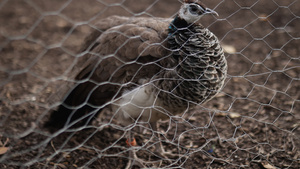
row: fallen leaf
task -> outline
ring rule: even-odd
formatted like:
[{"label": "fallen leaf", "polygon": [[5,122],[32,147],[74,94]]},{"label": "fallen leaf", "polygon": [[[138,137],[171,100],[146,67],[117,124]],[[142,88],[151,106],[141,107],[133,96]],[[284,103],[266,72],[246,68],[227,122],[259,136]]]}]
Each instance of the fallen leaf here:
[{"label": "fallen leaf", "polygon": [[259,20],[262,21],[266,22],[269,21],[269,18],[267,14],[263,14],[259,15]]},{"label": "fallen leaf", "polygon": [[277,168],[267,162],[265,161],[266,162],[261,162],[261,163],[265,169],[275,169]]},{"label": "fallen leaf", "polygon": [[67,168],[64,164],[55,164],[58,166],[64,169],[68,169]]},{"label": "fallen leaf", "polygon": [[229,117],[234,118],[242,117],[241,116],[239,113],[231,112],[229,113]]},{"label": "fallen leaf", "polygon": [[300,125],[300,123],[296,123],[291,126],[294,128],[298,128]]},{"label": "fallen leaf", "polygon": [[228,45],[222,45],[223,48],[225,52],[231,54],[236,53],[236,48],[234,46]]},{"label": "fallen leaf", "polygon": [[57,165],[58,166],[61,168],[66,169],[67,168],[64,164],[58,163],[56,163],[50,162],[50,164],[54,165],[55,169]]},{"label": "fallen leaf", "polygon": [[231,118],[238,118],[242,116],[238,113],[234,112],[220,112],[215,115],[220,116],[229,116]]},{"label": "fallen leaf", "polygon": [[9,149],[9,147],[0,147],[0,155],[5,154]]}]

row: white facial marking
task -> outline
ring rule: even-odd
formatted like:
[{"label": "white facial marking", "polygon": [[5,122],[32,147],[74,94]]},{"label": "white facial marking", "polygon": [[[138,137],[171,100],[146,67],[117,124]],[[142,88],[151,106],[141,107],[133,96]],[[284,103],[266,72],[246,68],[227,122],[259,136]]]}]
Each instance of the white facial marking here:
[{"label": "white facial marking", "polygon": [[202,16],[203,15],[193,14],[189,11],[189,4],[183,4],[183,5],[179,12],[179,16],[183,19],[189,23],[193,23],[200,19]]}]

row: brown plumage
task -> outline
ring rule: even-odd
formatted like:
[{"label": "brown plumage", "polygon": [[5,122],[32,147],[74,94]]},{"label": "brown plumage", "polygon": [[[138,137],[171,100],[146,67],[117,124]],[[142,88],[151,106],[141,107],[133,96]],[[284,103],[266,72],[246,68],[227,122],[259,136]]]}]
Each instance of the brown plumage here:
[{"label": "brown plumage", "polygon": [[[75,76],[75,82],[73,87],[66,95],[62,103],[57,110],[51,112],[50,120],[44,125],[56,130],[63,128],[63,130],[73,127],[86,126],[104,108],[109,108],[122,126],[127,126],[139,121],[149,122],[153,130],[156,130],[156,122],[181,113],[214,97],[222,88],[227,72],[227,65],[223,50],[216,36],[197,22],[205,14],[218,14],[205,6],[201,2],[194,0],[185,0],[178,13],[174,19],[156,18],[145,18],[113,16],[102,20],[97,24],[97,29],[87,37],[82,49],[80,57],[74,70]],[[143,161],[137,158],[134,149],[130,155],[140,167],[144,167]],[[156,144],[156,151],[163,153],[163,148]],[[126,168],[130,168],[133,164],[131,159]],[[129,130],[128,135],[129,139],[128,143],[132,142]]]},{"label": "brown plumage", "polygon": [[[64,126],[69,117],[74,120],[94,110],[93,106],[97,106],[100,111],[103,105],[120,97],[122,93],[140,85],[142,79],[149,79],[159,72],[161,68],[158,63],[163,56],[168,56],[170,52],[165,46],[168,33],[168,26],[171,20],[169,19],[145,18],[132,18],[114,16],[101,20],[97,25],[98,30],[94,31],[86,40],[82,52],[90,52],[78,60],[77,70],[79,72],[75,78],[78,81],[57,111],[52,112],[50,120],[46,125],[53,128],[60,128]],[[87,119],[79,122],[81,124],[85,124]],[[76,108],[76,106],[84,106],[81,108]],[[71,117],[72,112],[76,113]]]},{"label": "brown plumage", "polygon": [[87,124],[106,106],[113,111],[121,124],[125,126],[131,124],[136,120],[148,121],[152,126],[160,119],[164,120],[173,115],[178,114],[194,106],[205,102],[217,94],[223,86],[227,71],[227,66],[223,51],[216,36],[196,21],[205,14],[217,14],[196,0],[186,0],[175,19],[155,18],[143,18],[114,16],[101,20],[97,25],[97,29],[86,39],[82,51],[85,55],[79,59],[77,68],[79,72],[75,78],[76,82],[64,100],[62,105],[57,110],[52,112],[50,119],[46,126],[59,129],[63,127],[80,126]]}]

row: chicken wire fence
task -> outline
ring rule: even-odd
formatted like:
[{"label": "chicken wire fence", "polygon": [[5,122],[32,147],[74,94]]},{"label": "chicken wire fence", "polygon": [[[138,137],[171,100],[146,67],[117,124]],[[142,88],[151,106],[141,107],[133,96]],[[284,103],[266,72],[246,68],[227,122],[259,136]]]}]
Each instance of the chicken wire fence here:
[{"label": "chicken wire fence", "polygon": [[[219,17],[206,16],[199,21],[218,37],[224,49],[228,64],[228,75],[223,90],[212,100],[178,116],[170,116],[171,120],[158,123],[158,131],[153,131],[147,122],[134,123],[131,128],[138,144],[136,147],[127,147],[125,134],[130,129],[122,127],[113,119],[114,112],[106,110],[90,125],[77,129],[51,133],[42,126],[49,117],[49,111],[56,108],[60,103],[72,79],[70,75],[77,60],[82,55],[79,51],[85,37],[95,29],[95,22],[112,15],[129,16],[165,17],[169,18],[175,16],[182,2],[176,0],[57,0],[0,0],[0,7],[0,125],[0,168],[124,168],[129,160],[128,152],[135,149],[138,157],[146,162],[146,167],[179,168],[300,168],[300,122],[300,42],[299,35],[300,21],[300,0],[217,0],[213,1],[203,0],[206,5],[219,13]],[[161,144],[167,153],[164,157],[153,151],[156,144]],[[154,134],[159,133],[159,138]]]}]

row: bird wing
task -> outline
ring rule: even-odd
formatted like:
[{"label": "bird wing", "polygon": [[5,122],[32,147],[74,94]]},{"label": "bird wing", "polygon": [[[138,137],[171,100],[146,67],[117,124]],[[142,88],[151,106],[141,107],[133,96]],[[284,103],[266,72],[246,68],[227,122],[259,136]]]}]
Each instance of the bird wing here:
[{"label": "bird wing", "polygon": [[166,47],[167,42],[168,30],[170,19],[154,18],[134,18],[113,16],[102,20],[96,25],[97,29],[93,33],[88,36],[78,57],[77,62],[72,72],[76,75],[69,75],[74,78],[75,83],[66,95],[62,103],[57,110],[52,111],[49,121],[44,125],[55,128],[62,128],[67,122],[70,123],[78,119],[82,119],[75,124],[81,125],[89,123],[91,120],[100,110],[119,97],[122,93],[140,85],[143,81],[151,78],[161,70],[160,59],[168,56],[170,52]]},{"label": "bird wing", "polygon": [[85,102],[95,105],[103,105],[112,99],[117,97],[121,94],[123,90],[128,90],[129,88],[140,84],[139,80],[150,78],[160,71],[161,68],[158,63],[159,59],[166,57],[170,53],[166,46],[166,39],[168,35],[168,27],[171,20],[169,19],[157,18],[133,18],[127,17],[113,16],[102,20],[96,25],[97,29],[87,38],[84,46],[81,52],[89,52],[79,59],[77,67],[80,71],[75,78],[78,82],[76,86],[71,93],[72,96],[66,102],[70,105],[79,105]]}]

